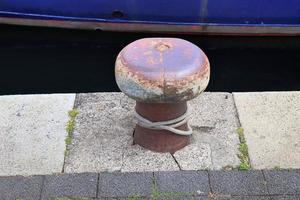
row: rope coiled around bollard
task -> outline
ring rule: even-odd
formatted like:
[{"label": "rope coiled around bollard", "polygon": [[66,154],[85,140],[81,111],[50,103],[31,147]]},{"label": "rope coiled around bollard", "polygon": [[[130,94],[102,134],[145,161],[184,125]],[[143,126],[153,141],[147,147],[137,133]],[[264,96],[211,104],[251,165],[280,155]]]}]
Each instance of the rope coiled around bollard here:
[{"label": "rope coiled around bollard", "polygon": [[[177,118],[170,120],[157,122],[153,122],[145,118],[140,115],[135,111],[135,117],[139,126],[146,128],[160,130],[167,130],[175,134],[186,136],[191,135],[192,133],[192,129],[188,122],[188,121],[190,117],[190,109],[188,108],[186,112],[182,115]],[[178,127],[186,123],[187,123],[187,126],[188,130],[181,130],[175,128]]]}]

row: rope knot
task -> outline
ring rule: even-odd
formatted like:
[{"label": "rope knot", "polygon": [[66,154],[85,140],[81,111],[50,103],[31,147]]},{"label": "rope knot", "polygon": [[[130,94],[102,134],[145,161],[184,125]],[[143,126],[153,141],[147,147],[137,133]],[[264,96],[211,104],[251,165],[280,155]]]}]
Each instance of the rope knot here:
[{"label": "rope knot", "polygon": [[[188,108],[186,112],[182,115],[177,118],[165,121],[155,122],[153,122],[145,118],[140,115],[135,111],[135,117],[137,120],[137,124],[142,127],[150,129],[161,130],[167,130],[175,134],[187,136],[192,134],[192,129],[188,122],[188,121],[190,117],[190,109]],[[186,123],[187,123],[187,126],[188,130],[181,130],[175,128],[178,127]]]}]

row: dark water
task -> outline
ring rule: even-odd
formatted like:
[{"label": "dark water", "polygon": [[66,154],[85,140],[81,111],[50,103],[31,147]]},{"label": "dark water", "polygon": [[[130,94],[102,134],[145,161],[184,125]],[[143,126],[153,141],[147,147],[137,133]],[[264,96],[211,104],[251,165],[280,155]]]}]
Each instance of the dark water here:
[{"label": "dark water", "polygon": [[[0,26],[0,94],[27,94],[38,93],[85,92],[118,91],[114,78],[114,62],[117,54],[128,43],[142,37],[162,36],[164,37],[169,35],[149,34],[135,34],[103,33],[97,32],[38,28],[32,28]],[[269,91],[300,90],[300,38],[295,37],[289,38],[270,37],[268,38],[224,37],[176,35],[172,37],[180,37],[192,41],[205,51],[210,60],[211,66],[211,80],[207,91],[224,91],[228,92],[239,91]]]}]

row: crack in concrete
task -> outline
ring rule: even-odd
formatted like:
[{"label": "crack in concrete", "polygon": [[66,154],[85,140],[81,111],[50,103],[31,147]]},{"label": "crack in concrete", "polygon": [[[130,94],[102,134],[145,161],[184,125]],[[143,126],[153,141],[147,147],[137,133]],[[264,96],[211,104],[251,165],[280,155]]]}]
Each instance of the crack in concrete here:
[{"label": "crack in concrete", "polygon": [[214,128],[215,130],[215,126],[191,126],[194,131],[205,132],[211,132]]},{"label": "crack in concrete", "polygon": [[174,155],[170,153],[170,154],[174,160],[178,167],[181,172],[182,169],[179,163],[176,159]]},{"label": "crack in concrete", "polygon": [[[238,111],[237,107],[234,93],[232,93],[233,102],[235,111],[235,116],[237,119],[237,123],[238,127],[242,127],[241,121],[240,120]],[[252,164],[249,152],[248,150],[248,156],[247,156],[250,167],[251,169],[252,165]],[[245,143],[247,146],[247,141],[245,137],[245,135],[244,137]],[[240,141],[240,137],[239,139],[240,145],[242,142]],[[239,152],[241,151],[239,150],[238,150]],[[244,132],[243,134],[244,135]]]},{"label": "crack in concrete", "polygon": [[123,149],[121,160],[120,172],[122,172],[123,166],[124,168],[124,165],[125,161],[124,163],[125,158],[125,154],[128,150],[128,147],[127,146],[124,148]]},{"label": "crack in concrete", "polygon": [[211,166],[215,166],[214,165],[213,157],[213,153],[212,149],[213,149],[211,145],[211,144],[203,142],[201,143],[208,145],[210,150],[210,161],[211,165],[210,167],[207,168],[210,168]]},{"label": "crack in concrete", "polygon": [[[66,152],[68,149],[68,144],[65,143],[66,145],[64,153],[64,157],[63,162],[61,173],[64,173],[65,169],[66,162],[67,156]],[[77,96],[78,98],[78,94],[75,94],[74,102],[73,103],[72,110],[77,109],[78,106],[76,106],[76,101],[78,101],[77,98],[78,100]],[[69,134],[68,132],[66,138],[70,135]],[[75,122],[76,118],[75,120],[76,116],[75,115],[74,122]],[[74,129],[71,131],[74,132]],[[73,134],[72,135],[73,137]]]}]

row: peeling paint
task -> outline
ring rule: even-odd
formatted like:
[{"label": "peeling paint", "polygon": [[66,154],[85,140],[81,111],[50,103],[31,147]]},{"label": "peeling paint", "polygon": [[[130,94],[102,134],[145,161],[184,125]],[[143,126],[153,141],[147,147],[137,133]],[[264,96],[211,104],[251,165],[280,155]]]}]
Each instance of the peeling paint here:
[{"label": "peeling paint", "polygon": [[149,38],[135,41],[124,48],[117,57],[115,71],[116,80],[119,87],[122,91],[130,97],[138,101],[158,103],[162,103],[186,101],[194,98],[204,91],[209,81],[210,69],[208,60],[205,54],[196,46],[190,42],[174,38]]}]

